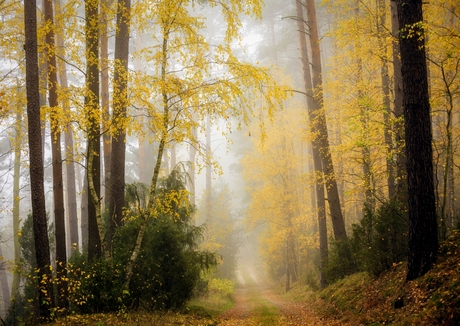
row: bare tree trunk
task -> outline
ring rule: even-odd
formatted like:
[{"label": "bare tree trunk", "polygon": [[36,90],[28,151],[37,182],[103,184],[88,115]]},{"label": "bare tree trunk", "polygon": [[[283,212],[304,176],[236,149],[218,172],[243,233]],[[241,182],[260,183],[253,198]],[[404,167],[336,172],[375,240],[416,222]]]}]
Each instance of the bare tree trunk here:
[{"label": "bare tree trunk", "polygon": [[403,101],[405,124],[405,131],[408,185],[409,241],[407,280],[412,280],[421,276],[430,270],[436,260],[438,245],[437,225],[433,178],[432,149],[432,136],[425,45],[423,28],[421,24],[423,20],[422,0],[407,1],[403,0],[397,0],[398,19],[401,30],[400,34],[401,68],[404,92]]},{"label": "bare tree trunk", "polygon": [[[20,185],[21,151],[21,145],[22,135],[21,131],[22,123],[22,104],[18,103],[16,118],[15,134],[14,153],[14,165],[13,188],[13,230],[14,252],[14,258],[15,262],[19,262],[21,255],[21,249],[19,240],[20,222]],[[19,293],[20,278],[19,271],[13,269],[12,296],[12,303],[14,304],[17,298],[19,298],[20,292]],[[18,83],[17,98],[20,99],[19,89],[19,85]]]},{"label": "bare tree trunk", "polygon": [[127,88],[128,90],[128,71],[129,49],[129,35],[131,0],[118,0],[117,17],[117,32],[115,40],[115,65],[113,85],[113,109],[112,124],[116,127],[114,135],[112,136],[111,163],[110,171],[111,171],[109,194],[110,199],[109,214],[110,218],[108,236],[107,241],[111,249],[111,244],[116,228],[122,225],[124,201],[125,175],[126,135],[126,120],[128,101]]},{"label": "bare tree trunk", "polygon": [[316,142],[322,161],[322,166],[325,177],[327,194],[333,229],[336,240],[347,239],[347,237],[344,218],[342,214],[341,206],[331,153],[330,149],[326,118],[323,105],[322,80],[322,73],[319,40],[316,17],[316,13],[314,0],[306,0],[307,14],[312,55],[312,81],[315,106],[311,109],[310,118],[310,122],[316,134]]},{"label": "bare tree trunk", "polygon": [[[328,250],[327,229],[325,207],[324,182],[323,177],[323,171],[321,159],[319,151],[319,145],[316,138],[312,140],[312,148],[313,164],[315,175],[316,206],[320,245],[320,285],[323,289],[327,284],[324,272],[324,268],[328,260]],[[314,100],[312,82],[307,48],[303,9],[300,1],[296,0],[297,25],[298,31],[301,54],[303,70],[304,85],[306,92],[307,106],[309,117],[313,119],[313,110],[316,104]],[[310,127],[314,132],[314,126],[310,120]]]},{"label": "bare tree trunk", "polygon": [[[3,258],[0,264],[0,281],[1,295],[3,300],[3,304],[4,310],[7,310],[10,304],[10,293],[7,276],[6,270],[7,266],[6,268]],[[0,257],[3,257],[2,247],[0,243]]]},{"label": "bare tree trunk", "polygon": [[212,214],[212,199],[211,195],[212,189],[212,183],[211,181],[212,177],[212,173],[211,162],[210,164],[212,154],[211,139],[211,120],[209,112],[206,121],[206,149],[207,153],[206,154],[207,159],[206,172],[206,220],[209,224],[212,219],[211,212]]},{"label": "bare tree trunk", "polygon": [[28,129],[30,182],[31,192],[33,224],[34,241],[36,250],[35,253],[38,271],[38,277],[37,284],[42,288],[38,290],[38,302],[39,308],[38,319],[42,321],[49,321],[51,318],[50,310],[53,306],[52,293],[53,289],[51,285],[50,256],[50,252],[46,214],[44,186],[44,176],[43,153],[40,118],[39,77],[37,51],[37,31],[36,0],[24,0],[24,7],[25,42],[24,47],[26,55],[26,77]]},{"label": "bare tree trunk", "polygon": [[57,81],[57,69],[55,51],[54,17],[52,0],[45,0],[44,15],[45,13],[45,23],[50,27],[46,35],[48,76],[49,84],[48,92],[49,96],[49,103],[51,110],[50,121],[52,156],[53,182],[54,215],[56,250],[56,275],[58,279],[57,285],[58,293],[58,300],[57,305],[61,308],[68,307],[67,272],[66,266],[67,262],[66,241],[64,200],[62,163],[61,144],[61,136],[59,118],[55,111],[58,106]]}]

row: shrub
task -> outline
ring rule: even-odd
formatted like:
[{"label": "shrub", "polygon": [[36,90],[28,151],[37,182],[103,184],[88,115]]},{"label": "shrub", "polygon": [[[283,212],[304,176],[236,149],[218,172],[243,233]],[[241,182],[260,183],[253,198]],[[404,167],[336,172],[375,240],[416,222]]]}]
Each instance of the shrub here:
[{"label": "shrub", "polygon": [[[347,240],[336,241],[332,240],[329,253],[329,258],[324,271],[328,282],[331,283],[346,276],[359,271],[365,271],[374,275],[378,275],[387,270],[395,263],[405,260],[407,257],[407,248],[408,222],[405,206],[396,200],[391,200],[384,203],[375,210],[365,207],[363,219],[358,223],[352,225],[352,236]],[[351,250],[352,256],[345,254]]]}]

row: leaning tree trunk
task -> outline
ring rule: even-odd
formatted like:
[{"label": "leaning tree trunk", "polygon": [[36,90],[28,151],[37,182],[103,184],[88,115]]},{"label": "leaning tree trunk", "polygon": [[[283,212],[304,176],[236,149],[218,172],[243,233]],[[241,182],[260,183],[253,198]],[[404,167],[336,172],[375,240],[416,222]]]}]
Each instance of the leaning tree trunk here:
[{"label": "leaning tree trunk", "polygon": [[312,109],[310,120],[316,136],[317,147],[321,156],[322,162],[322,166],[325,177],[328,200],[335,240],[347,239],[344,217],[343,218],[337,184],[330,148],[326,119],[323,104],[322,81],[322,74],[319,39],[316,16],[315,4],[314,0],[306,0],[306,5],[310,39],[310,43],[312,55],[312,81],[315,106]]},{"label": "leaning tree trunk", "polygon": [[42,321],[49,321],[51,318],[51,310],[53,306],[51,276],[50,252],[46,214],[44,186],[44,173],[40,116],[39,76],[38,69],[37,46],[37,31],[36,0],[24,0],[24,7],[25,45],[24,46],[26,57],[26,83],[29,154],[30,183],[32,207],[33,228],[35,248],[35,254],[37,265],[37,284],[39,284],[38,297],[38,302],[39,308],[38,315],[38,319]]},{"label": "leaning tree trunk", "polygon": [[48,68],[49,96],[49,103],[51,110],[50,119],[52,158],[53,184],[54,212],[55,235],[56,247],[56,275],[58,279],[57,285],[58,293],[58,306],[63,309],[68,305],[67,284],[67,272],[66,265],[67,261],[66,244],[65,217],[64,202],[63,179],[62,160],[61,147],[60,118],[56,112],[58,105],[57,82],[57,69],[55,51],[54,18],[52,0],[45,0],[44,15],[45,13],[45,22],[49,27],[46,36],[47,51],[46,55]]},{"label": "leaning tree trunk", "polygon": [[422,0],[398,0],[397,5],[399,25],[401,29],[400,36],[401,67],[403,86],[403,105],[404,109],[408,188],[409,238],[407,280],[412,280],[421,276],[431,269],[436,259],[438,244],[437,226],[433,174],[432,149],[432,136],[426,59],[423,24]]},{"label": "leaning tree trunk", "polygon": [[[324,188],[323,171],[321,159],[319,151],[319,145],[315,137],[312,141],[312,148],[313,164],[315,176],[315,182],[316,204],[318,225],[320,244],[320,285],[323,289],[327,284],[326,278],[324,272],[324,267],[326,266],[328,259],[328,250],[327,229],[325,207],[325,199]],[[300,1],[296,1],[297,24],[300,46],[303,70],[304,84],[306,92],[307,108],[309,116],[312,120],[315,106],[311,76],[306,39],[305,35],[306,35],[302,5]],[[309,123],[313,133],[313,124]]]}]

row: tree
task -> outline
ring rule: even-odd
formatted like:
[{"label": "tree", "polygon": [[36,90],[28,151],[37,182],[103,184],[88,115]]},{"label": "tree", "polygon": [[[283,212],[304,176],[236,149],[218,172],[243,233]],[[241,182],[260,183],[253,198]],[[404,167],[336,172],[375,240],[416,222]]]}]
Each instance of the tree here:
[{"label": "tree", "polygon": [[58,109],[57,76],[57,70],[55,50],[54,16],[53,9],[52,0],[45,0],[44,7],[46,29],[46,57],[48,72],[48,85],[51,125],[51,135],[53,178],[54,219],[56,248],[56,259],[58,283],[58,303],[59,307],[66,307],[68,303],[67,298],[67,272],[66,265],[67,261],[66,244],[65,218],[62,163],[61,146],[61,136]]},{"label": "tree", "polygon": [[400,43],[402,82],[403,80],[403,101],[405,124],[406,163],[408,183],[409,242],[407,280],[412,280],[421,276],[430,270],[436,259],[438,247],[438,240],[434,188],[433,178],[432,145],[432,136],[425,45],[425,31],[423,25],[422,0],[397,0],[398,21],[401,28],[399,37]]},{"label": "tree", "polygon": [[323,93],[321,59],[319,39],[316,16],[316,12],[314,0],[306,0],[307,17],[308,21],[310,40],[310,44],[312,55],[312,83],[314,94],[314,98],[315,106],[312,111],[310,121],[315,131],[317,147],[321,157],[323,171],[325,175],[326,187],[333,229],[335,237],[338,240],[347,238],[344,218],[342,212],[335,173],[331,154],[325,113],[323,103]]},{"label": "tree", "polygon": [[116,228],[122,224],[124,200],[125,182],[125,166],[126,144],[126,121],[128,102],[128,70],[129,48],[129,37],[131,0],[119,0],[117,11],[117,24],[115,42],[115,55],[113,89],[113,109],[112,124],[115,129],[112,139],[110,170],[111,174],[109,184],[110,186],[108,196],[110,197],[109,208],[109,226],[108,239],[109,246]]},{"label": "tree", "polygon": [[[325,287],[327,282],[324,273],[324,268],[327,263],[328,257],[327,231],[324,188],[323,173],[323,168],[319,150],[320,146],[317,141],[317,137],[312,140],[312,148],[313,164],[315,175],[315,184],[316,204],[317,216],[320,244],[320,287]],[[307,108],[310,119],[314,119],[314,112],[317,104],[314,100],[314,98],[310,68],[310,62],[308,54],[306,40],[305,23],[302,5],[300,1],[296,0],[297,26],[298,30],[300,47],[303,71],[304,85],[306,93]],[[314,127],[311,122],[310,127],[314,133]]]},{"label": "tree", "polygon": [[24,47],[26,55],[26,81],[27,103],[28,137],[29,146],[30,178],[32,205],[33,225],[34,240],[36,249],[35,252],[37,264],[37,283],[39,287],[39,310],[38,315],[40,320],[45,321],[49,320],[51,317],[50,309],[53,305],[52,300],[52,294],[50,262],[50,251],[47,227],[44,186],[42,139],[41,134],[39,84],[37,53],[37,31],[36,0],[25,0],[24,6],[25,43]]},{"label": "tree", "polygon": [[87,122],[87,152],[86,161],[87,175],[88,215],[88,257],[90,261],[107,254],[103,233],[100,191],[100,177],[101,173],[100,164],[100,124],[99,85],[99,0],[85,0],[85,11],[86,23],[85,27],[86,43],[86,68],[85,111]]}]

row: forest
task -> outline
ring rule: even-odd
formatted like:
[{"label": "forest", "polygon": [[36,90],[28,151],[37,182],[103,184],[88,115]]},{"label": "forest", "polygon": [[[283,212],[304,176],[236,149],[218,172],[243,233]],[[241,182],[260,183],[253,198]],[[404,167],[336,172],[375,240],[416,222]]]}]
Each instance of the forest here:
[{"label": "forest", "polygon": [[457,325],[460,321],[460,231],[460,187],[456,187],[460,163],[460,2],[456,0],[243,0],[0,0],[0,324],[5,325],[252,325]]}]

